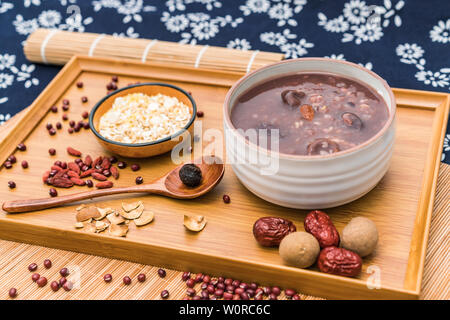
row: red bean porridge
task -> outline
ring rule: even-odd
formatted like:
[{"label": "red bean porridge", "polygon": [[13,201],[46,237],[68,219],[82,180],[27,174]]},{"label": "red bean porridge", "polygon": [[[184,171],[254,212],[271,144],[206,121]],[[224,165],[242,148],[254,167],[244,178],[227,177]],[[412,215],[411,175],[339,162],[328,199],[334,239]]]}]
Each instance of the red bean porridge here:
[{"label": "red bean porridge", "polygon": [[[358,145],[368,140],[381,130],[389,117],[389,113],[386,103],[373,89],[353,79],[326,73],[300,73],[273,79],[259,84],[243,93],[233,107],[231,114],[231,120],[236,129],[268,129],[269,136],[272,129],[279,129],[279,152],[288,154],[301,155],[323,155],[342,151]],[[268,148],[272,149],[268,138]]]}]

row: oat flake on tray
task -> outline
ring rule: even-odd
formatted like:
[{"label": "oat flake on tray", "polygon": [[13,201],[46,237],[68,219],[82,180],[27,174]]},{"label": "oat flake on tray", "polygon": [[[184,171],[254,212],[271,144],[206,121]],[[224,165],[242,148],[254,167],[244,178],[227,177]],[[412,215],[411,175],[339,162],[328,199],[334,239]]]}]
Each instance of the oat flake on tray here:
[{"label": "oat flake on tray", "polygon": [[176,98],[160,94],[151,96],[141,93],[133,93],[125,96],[116,98],[111,109],[106,112],[100,119],[99,124],[99,133],[106,138],[114,141],[126,143],[143,143],[155,141],[169,136],[179,131],[185,127],[191,118],[191,113],[189,107]]}]

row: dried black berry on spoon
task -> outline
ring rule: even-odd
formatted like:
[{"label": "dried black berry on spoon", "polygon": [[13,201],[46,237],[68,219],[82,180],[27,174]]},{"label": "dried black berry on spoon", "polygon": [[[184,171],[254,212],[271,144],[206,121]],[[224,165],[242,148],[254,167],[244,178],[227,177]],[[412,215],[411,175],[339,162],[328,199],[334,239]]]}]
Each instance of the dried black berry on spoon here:
[{"label": "dried black berry on spoon", "polygon": [[198,186],[201,182],[202,178],[202,173],[200,168],[194,164],[187,164],[183,165],[179,172],[179,176],[181,180],[185,185],[190,187],[194,187]]}]

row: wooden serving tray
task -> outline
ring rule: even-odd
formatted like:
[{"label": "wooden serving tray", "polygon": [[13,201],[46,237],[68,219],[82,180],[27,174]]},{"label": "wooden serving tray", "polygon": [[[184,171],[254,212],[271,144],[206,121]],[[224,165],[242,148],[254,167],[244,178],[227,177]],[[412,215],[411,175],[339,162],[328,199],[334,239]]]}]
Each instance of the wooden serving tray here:
[{"label": "wooden serving tray", "polygon": [[[416,299],[419,295],[445,125],[449,110],[449,94],[394,89],[398,105],[398,130],[393,160],[388,173],[373,191],[351,204],[327,210],[339,231],[355,216],[370,217],[377,225],[381,237],[376,252],[365,258],[361,275],[355,279],[321,273],[314,269],[300,269],[283,265],[276,249],[261,248],[253,238],[252,227],[255,220],[261,216],[274,215],[293,220],[299,230],[303,230],[303,221],[306,211],[283,208],[261,200],[245,189],[228,165],[223,180],[212,192],[198,199],[181,201],[158,196],[130,195],[105,198],[89,202],[104,207],[120,207],[122,201],[142,200],[146,207],[155,211],[155,221],[149,225],[138,229],[131,223],[127,238],[110,237],[106,234],[91,234],[73,229],[76,205],[22,214],[0,213],[0,238],[177,269],[227,276],[243,280],[294,288],[304,293],[333,299]],[[91,132],[83,130],[70,136],[67,132],[68,124],[64,122],[63,127],[55,136],[50,136],[45,127],[45,123],[61,121],[62,112],[60,107],[64,98],[70,99],[69,119],[80,120],[82,111],[89,110],[106,92],[105,86],[113,74],[120,76],[119,87],[138,81],[161,81],[174,84],[192,92],[200,110],[204,110],[203,129],[216,128],[222,130],[222,104],[229,87],[244,74],[178,67],[103,58],[74,57],[53,80],[30,107],[20,115],[22,121],[12,124],[0,145],[0,162],[14,152],[18,160],[13,169],[0,169],[0,199],[8,200],[48,196],[48,186],[42,184],[41,176],[55,160],[71,160],[64,149],[69,145],[93,156],[106,154]],[[142,175],[147,183],[175,167],[168,154],[138,161],[126,159],[128,163],[141,163],[142,170],[134,173],[128,168],[121,171],[121,178],[114,184],[118,186],[132,185],[137,175]],[[193,234],[185,230],[182,223],[184,213],[205,215],[209,222],[200,234]],[[369,289],[366,283],[377,276],[382,286],[378,289]],[[75,187],[68,190],[58,190],[59,195],[88,190],[86,187]],[[28,151],[16,153],[15,148],[19,142],[25,142]],[[223,204],[222,194],[230,194],[231,204]],[[17,182],[17,188],[11,191],[6,184],[10,180]],[[47,152],[50,147],[56,148],[58,154],[51,158]],[[57,114],[49,112],[50,107],[55,104],[60,108]],[[20,165],[21,160],[29,161],[29,169],[23,169]],[[89,104],[80,103],[81,95],[89,98]],[[84,81],[84,89],[78,89],[74,83]]]}]

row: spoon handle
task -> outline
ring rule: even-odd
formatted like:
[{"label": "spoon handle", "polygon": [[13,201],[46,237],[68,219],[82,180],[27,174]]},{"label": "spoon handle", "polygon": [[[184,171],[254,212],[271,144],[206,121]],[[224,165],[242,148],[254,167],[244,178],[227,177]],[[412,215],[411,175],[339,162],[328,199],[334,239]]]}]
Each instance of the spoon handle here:
[{"label": "spoon handle", "polygon": [[106,189],[101,189],[73,194],[51,198],[20,200],[8,201],[3,203],[3,210],[10,213],[17,213],[33,211],[55,207],[82,200],[105,196],[126,193],[161,193],[161,189],[159,184],[156,183],[150,184],[138,186],[112,188]]}]

